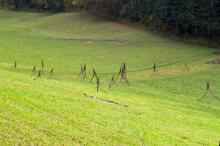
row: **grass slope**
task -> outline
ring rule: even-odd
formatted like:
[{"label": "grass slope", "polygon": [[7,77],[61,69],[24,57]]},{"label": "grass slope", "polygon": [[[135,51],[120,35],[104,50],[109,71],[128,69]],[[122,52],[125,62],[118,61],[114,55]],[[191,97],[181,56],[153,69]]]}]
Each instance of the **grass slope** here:
[{"label": "grass slope", "polygon": [[[80,12],[52,14],[48,13],[14,12],[0,9],[0,119],[0,145],[78,145],[147,145],[156,146],[161,145],[168,146],[173,145],[184,146],[217,145],[220,138],[220,102],[211,95],[199,102],[195,100],[203,96],[206,80],[211,80],[214,94],[220,98],[220,80],[219,76],[220,70],[219,65],[207,65],[205,62],[219,57],[213,54],[214,49],[191,45],[164,38],[152,33],[144,31],[135,27],[105,20]],[[120,65],[123,61],[127,61],[128,69],[128,76],[131,86],[128,86],[124,83],[119,83],[111,90],[107,89],[110,77],[117,72]],[[33,66],[37,64],[39,69],[41,60],[45,62],[46,69],[55,68],[55,80],[49,80],[47,74],[41,79],[34,81],[31,72]],[[96,68],[101,77],[102,88],[105,92],[95,93],[95,83],[88,84],[92,66]],[[76,78],[82,63],[88,63],[88,78],[85,82]],[[111,100],[127,105],[127,107],[85,97],[84,93],[104,99]],[[158,63],[161,75],[157,77],[151,77],[151,69],[154,62]],[[11,73],[10,68],[16,59],[19,70]],[[188,63],[191,69],[190,71],[184,70],[184,63]]]}]

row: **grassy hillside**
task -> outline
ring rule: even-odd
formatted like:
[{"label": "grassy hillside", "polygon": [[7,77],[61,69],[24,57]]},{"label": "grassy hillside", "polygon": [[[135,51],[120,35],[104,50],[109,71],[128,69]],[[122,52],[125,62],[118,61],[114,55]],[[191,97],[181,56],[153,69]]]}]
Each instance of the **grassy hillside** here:
[{"label": "grassy hillside", "polygon": [[[156,146],[161,145],[168,146],[173,145],[184,146],[188,145],[197,146],[203,145],[208,146],[218,145],[220,138],[220,102],[214,97],[209,95],[201,101],[196,101],[204,95],[207,79],[212,82],[212,91],[220,100],[220,66],[205,63],[220,56],[213,54],[216,49],[195,46],[164,38],[132,25],[126,25],[101,19],[87,14],[78,12],[53,14],[49,13],[16,12],[0,10],[0,120],[0,145],[79,145],[147,145]],[[112,75],[118,72],[120,65],[123,61],[127,61],[127,76],[130,82],[130,86],[121,81],[109,91],[108,84]],[[48,79],[48,72],[40,79],[33,81],[34,76],[30,73],[35,64],[39,70],[41,61],[44,60],[46,70],[55,69],[55,76],[53,80]],[[96,93],[95,82],[88,84],[94,66],[101,77],[101,92]],[[88,72],[86,81],[77,78],[82,63],[88,63]],[[152,77],[152,66],[154,62],[158,64],[160,76]],[[11,67],[16,59],[18,66],[18,71],[12,72]],[[95,99],[89,98],[83,94],[99,97]],[[190,70],[184,68],[185,63],[189,64]],[[111,100],[120,104],[111,103],[102,100]]]}]

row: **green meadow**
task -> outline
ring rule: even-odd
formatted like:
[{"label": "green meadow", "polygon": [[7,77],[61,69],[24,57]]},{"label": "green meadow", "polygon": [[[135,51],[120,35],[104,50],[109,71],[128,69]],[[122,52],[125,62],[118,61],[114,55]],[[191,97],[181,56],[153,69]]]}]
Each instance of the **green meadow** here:
[{"label": "green meadow", "polygon": [[[125,145],[150,146],[217,146],[220,140],[220,65],[208,64],[206,62],[220,57],[216,53],[217,49],[193,45],[174,40],[156,33],[148,31],[136,24],[127,24],[105,20],[83,12],[57,13],[17,12],[5,10],[0,10],[0,146],[11,145],[70,146],[74,145],[103,146],[121,146]],[[130,85],[120,80],[110,90],[108,87],[111,77],[118,73],[120,66],[123,62],[127,62],[127,75]],[[37,76],[32,74],[32,69],[35,64],[39,70],[43,59],[46,73],[38,80],[32,80]],[[92,73],[92,68],[95,68],[100,78],[101,91],[96,93],[96,82],[89,83]],[[87,63],[87,79],[78,78],[80,67],[82,63]],[[214,95],[208,94],[203,100],[197,101],[206,93],[206,81],[211,81],[211,90]],[[152,76],[152,68],[154,63],[158,64],[159,76]],[[49,80],[48,75],[50,68],[54,68],[54,78]],[[15,72],[11,70],[16,60],[18,68]],[[189,66],[190,70],[185,69],[185,63]],[[98,98],[90,98],[84,94],[91,96]]]}]

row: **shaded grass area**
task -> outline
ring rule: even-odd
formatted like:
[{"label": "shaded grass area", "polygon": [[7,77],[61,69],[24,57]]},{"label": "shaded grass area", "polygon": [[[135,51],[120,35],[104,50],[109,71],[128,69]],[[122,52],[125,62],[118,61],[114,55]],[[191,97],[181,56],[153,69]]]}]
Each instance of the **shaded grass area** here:
[{"label": "shaded grass area", "polygon": [[[213,93],[220,98],[219,65],[207,65],[206,61],[218,58],[218,55],[213,55],[214,49],[195,46],[167,39],[146,31],[101,19],[80,12],[55,14],[43,13],[13,12],[0,9],[0,119],[0,145],[27,144],[36,145],[150,145],[154,146],[161,145],[190,145],[194,146],[205,145],[217,145],[220,138],[220,102],[210,95],[200,102],[196,101],[204,94],[205,85],[207,80],[211,80]],[[107,86],[111,76],[118,72],[119,66],[123,61],[127,61],[128,69],[127,75],[131,85],[120,82],[110,90]],[[41,79],[34,81],[30,71],[35,64],[39,69],[41,60],[44,60],[47,72],[53,67],[55,71],[55,80],[49,80],[47,74]],[[101,88],[107,92],[95,93],[95,83],[88,84],[93,66],[101,76]],[[89,72],[87,80],[76,79],[82,63],[87,63]],[[86,98],[84,94],[90,95],[106,100],[118,102],[128,106],[126,107],[111,104],[94,99]],[[160,76],[152,77],[152,65],[155,61],[159,66]],[[18,63],[18,72],[9,71],[15,59]],[[190,71],[184,69],[184,63],[189,64]]]}]

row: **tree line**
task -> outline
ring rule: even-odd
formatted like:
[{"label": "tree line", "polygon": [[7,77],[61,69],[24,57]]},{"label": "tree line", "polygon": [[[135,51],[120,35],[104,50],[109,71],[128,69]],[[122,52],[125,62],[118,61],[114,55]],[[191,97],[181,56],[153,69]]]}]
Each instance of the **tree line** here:
[{"label": "tree line", "polygon": [[144,24],[152,26],[156,29],[172,32],[178,34],[190,35],[197,36],[206,36],[211,37],[220,35],[220,0],[119,0],[81,0],[80,5],[85,8],[97,10],[102,12],[102,14],[106,14],[115,17],[120,17],[127,18],[133,21],[143,22]]},{"label": "tree line", "polygon": [[15,8],[15,9],[28,8],[42,9],[49,10],[63,10],[64,8],[64,0],[0,0],[0,6],[4,7]]},{"label": "tree line", "polygon": [[33,3],[36,4],[41,4],[45,7],[51,7],[51,9],[60,8],[66,9],[73,8],[77,8],[88,9],[92,12],[97,12],[97,14],[101,14],[113,18],[125,18],[137,22],[141,22],[147,25],[152,27],[157,30],[171,32],[177,34],[182,34],[186,36],[202,36],[211,37],[220,36],[220,0],[0,0],[0,4],[7,1],[9,3],[18,7],[22,4],[25,5]]}]

